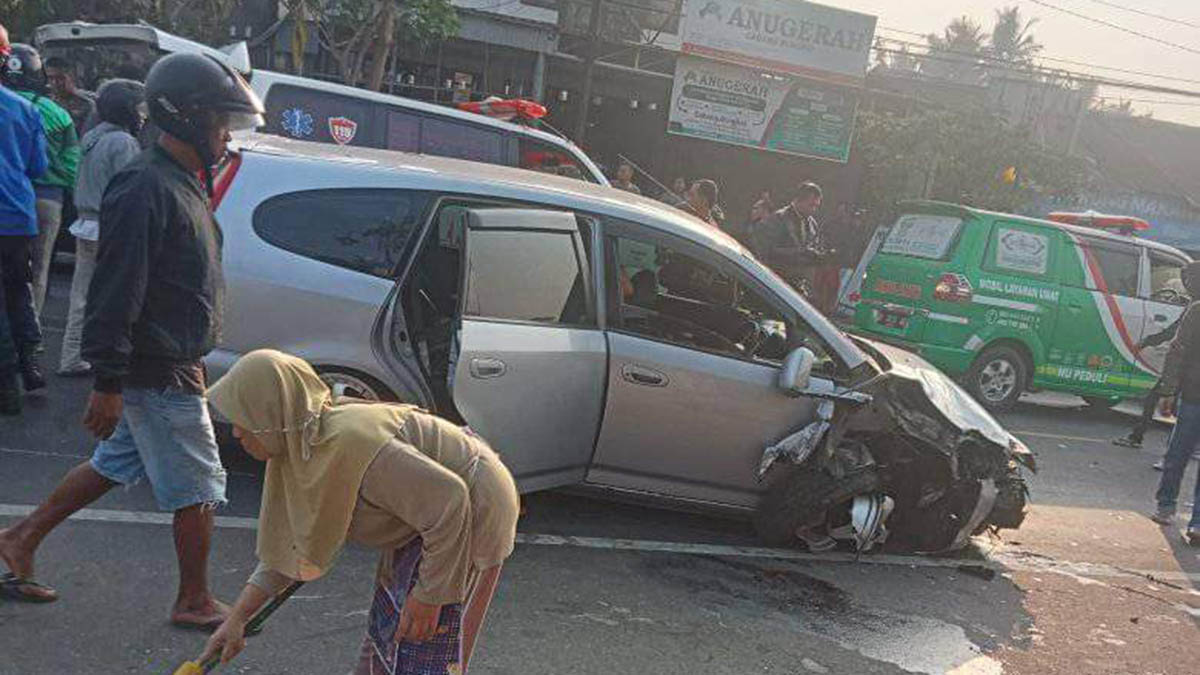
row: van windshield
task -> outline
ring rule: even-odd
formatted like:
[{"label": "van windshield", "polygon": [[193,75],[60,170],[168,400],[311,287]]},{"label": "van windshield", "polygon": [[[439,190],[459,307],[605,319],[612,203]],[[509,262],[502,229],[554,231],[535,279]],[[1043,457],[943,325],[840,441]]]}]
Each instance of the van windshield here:
[{"label": "van windshield", "polygon": [[963,221],[956,217],[925,214],[907,214],[901,216],[891,228],[881,249],[881,253],[932,259],[940,259],[945,257],[955,239]]}]

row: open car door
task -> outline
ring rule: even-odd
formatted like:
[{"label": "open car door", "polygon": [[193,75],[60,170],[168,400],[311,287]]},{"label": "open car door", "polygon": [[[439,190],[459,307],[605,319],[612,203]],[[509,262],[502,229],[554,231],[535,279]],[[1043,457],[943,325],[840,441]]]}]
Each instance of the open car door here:
[{"label": "open car door", "polygon": [[602,409],[607,366],[607,343],[596,323],[588,237],[584,235],[575,215],[567,212],[496,208],[466,210],[466,260],[463,275],[457,357],[452,366],[452,396],[457,409],[469,426],[492,444],[512,472],[522,492],[582,482],[592,455]]}]

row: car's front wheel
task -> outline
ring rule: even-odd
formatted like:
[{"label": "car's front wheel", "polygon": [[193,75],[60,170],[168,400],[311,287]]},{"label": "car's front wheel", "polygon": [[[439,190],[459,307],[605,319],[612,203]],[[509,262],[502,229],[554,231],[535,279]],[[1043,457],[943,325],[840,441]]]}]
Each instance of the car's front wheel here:
[{"label": "car's front wheel", "polygon": [[1016,349],[1006,345],[996,345],[985,350],[975,361],[967,374],[966,382],[968,389],[976,399],[988,409],[994,411],[1008,410],[1017,402],[1028,381],[1028,367],[1024,358]]}]

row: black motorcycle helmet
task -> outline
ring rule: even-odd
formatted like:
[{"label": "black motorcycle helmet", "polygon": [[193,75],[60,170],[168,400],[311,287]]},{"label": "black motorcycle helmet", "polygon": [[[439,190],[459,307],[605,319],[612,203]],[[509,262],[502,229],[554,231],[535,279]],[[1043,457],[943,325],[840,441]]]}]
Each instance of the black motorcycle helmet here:
[{"label": "black motorcycle helmet", "polygon": [[211,170],[222,158],[213,156],[207,140],[216,126],[222,125],[233,131],[255,128],[265,123],[263,119],[264,107],[241,75],[212,56],[179,53],[166,56],[157,61],[147,75],[145,93],[150,119],[164,132],[181,140],[195,149],[205,166],[206,179],[211,194]]},{"label": "black motorcycle helmet", "polygon": [[144,98],[145,87],[141,82],[125,79],[114,79],[106,81],[100,88],[97,97],[96,105],[98,117],[102,121],[120,126],[136,137],[144,124],[147,113]]},{"label": "black motorcycle helmet", "polygon": [[43,93],[46,89],[46,77],[43,65],[43,61],[38,51],[28,44],[17,43],[11,45],[11,49],[8,55],[4,58],[3,67],[0,71],[0,81],[10,89]]}]

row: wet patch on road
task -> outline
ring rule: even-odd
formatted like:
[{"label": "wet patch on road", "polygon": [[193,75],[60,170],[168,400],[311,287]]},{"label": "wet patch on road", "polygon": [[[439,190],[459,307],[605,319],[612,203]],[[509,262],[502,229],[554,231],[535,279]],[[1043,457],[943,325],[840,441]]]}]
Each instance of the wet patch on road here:
[{"label": "wet patch on road", "polygon": [[[701,606],[760,620],[766,611],[800,632],[826,639],[870,659],[888,663],[910,672],[967,675],[988,675],[1001,673],[1000,663],[987,654],[998,646],[994,639],[972,639],[969,632],[982,637],[977,627],[966,627],[935,617],[902,612],[865,603],[858,593],[850,593],[838,585],[790,563],[758,563],[718,557],[645,556],[638,565],[647,576],[666,585],[680,588]],[[1011,630],[1021,632],[1019,624]]]}]

